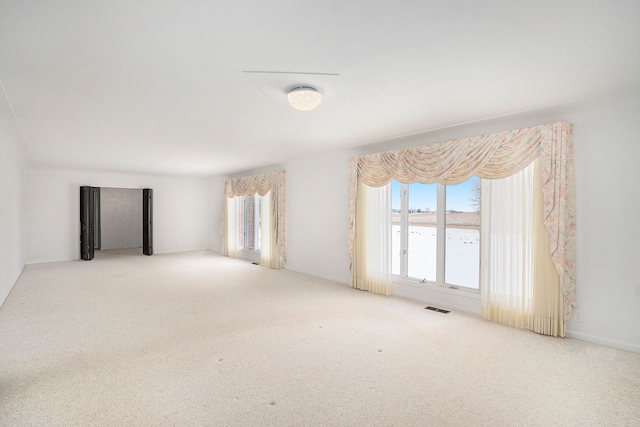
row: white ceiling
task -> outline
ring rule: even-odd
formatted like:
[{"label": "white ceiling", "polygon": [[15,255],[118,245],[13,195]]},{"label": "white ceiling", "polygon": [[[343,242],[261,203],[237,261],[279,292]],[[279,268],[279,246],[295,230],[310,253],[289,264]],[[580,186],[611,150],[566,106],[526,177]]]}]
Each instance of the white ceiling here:
[{"label": "white ceiling", "polygon": [[[276,163],[330,149],[336,149],[632,88],[640,87],[640,1],[567,1],[319,2],[312,1],[282,2],[95,1],[85,2],[0,0],[0,79],[36,165],[126,171],[202,175],[225,174]],[[298,113],[286,104],[286,89],[296,84],[318,84],[324,100],[315,112]]]}]

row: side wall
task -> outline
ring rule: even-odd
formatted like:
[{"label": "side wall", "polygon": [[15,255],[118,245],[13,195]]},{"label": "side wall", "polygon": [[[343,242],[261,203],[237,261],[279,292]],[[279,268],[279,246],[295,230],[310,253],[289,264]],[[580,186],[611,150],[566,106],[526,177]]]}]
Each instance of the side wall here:
[{"label": "side wall", "polygon": [[24,184],[24,173],[22,169],[7,153],[4,149],[0,148],[0,307],[5,300],[25,265],[23,214]]},{"label": "side wall", "polygon": [[208,236],[209,248],[213,251],[220,253],[222,252],[222,236],[220,231],[221,219],[221,208],[224,179],[220,177],[216,177],[209,180],[208,194],[209,194],[208,200],[211,208],[211,215],[208,219],[210,226],[209,228],[210,232]]},{"label": "side wall", "polygon": [[207,179],[169,176],[88,171],[35,168],[28,171],[26,177],[26,189],[29,197],[26,203],[26,243],[27,263],[79,260],[79,186],[86,185],[100,187],[133,188],[152,188],[154,192],[154,254],[203,249],[209,248],[210,222],[212,204],[207,197],[209,187]]},{"label": "side wall", "polygon": [[25,170],[29,163],[30,156],[18,124],[15,119],[10,105],[3,91],[0,91],[0,306],[3,304],[21,272],[25,264],[24,226]]},{"label": "side wall", "polygon": [[[288,256],[287,269],[348,284],[350,279],[349,262],[346,247],[348,216],[347,194],[348,156],[513,129],[564,120],[573,123],[574,136],[578,225],[577,234],[577,305],[583,316],[583,323],[570,321],[568,325],[569,336],[633,351],[640,352],[640,266],[637,259],[640,241],[640,227],[637,223],[637,214],[640,210],[640,193],[635,177],[640,159],[640,90],[542,109],[363,146],[353,150],[326,153],[277,165],[287,171],[287,238]],[[476,314],[480,311],[479,301],[464,293],[418,285],[397,284],[393,291],[397,295]]]},{"label": "side wall", "polygon": [[346,284],[350,283],[349,260],[346,247],[348,230],[348,158],[351,152],[340,151],[287,163],[284,168],[287,174],[286,193],[287,269],[310,275],[335,281]]}]

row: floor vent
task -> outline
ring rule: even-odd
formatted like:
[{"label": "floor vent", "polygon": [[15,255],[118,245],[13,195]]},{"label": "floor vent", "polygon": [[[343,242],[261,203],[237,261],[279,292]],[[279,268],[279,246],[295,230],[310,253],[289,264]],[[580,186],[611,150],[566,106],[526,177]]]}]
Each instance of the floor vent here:
[{"label": "floor vent", "polygon": [[451,312],[448,310],[446,310],[431,306],[426,306],[425,309],[437,312],[446,314]]}]

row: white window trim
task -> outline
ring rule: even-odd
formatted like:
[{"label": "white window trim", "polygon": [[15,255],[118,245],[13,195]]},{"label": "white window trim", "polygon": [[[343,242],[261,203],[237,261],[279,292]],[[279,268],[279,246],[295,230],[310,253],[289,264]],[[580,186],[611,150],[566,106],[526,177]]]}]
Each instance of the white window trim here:
[{"label": "white window trim", "polygon": [[250,261],[257,264],[260,264],[260,251],[253,250],[244,248],[242,248],[239,252],[239,256],[242,258]]},{"label": "white window trim", "polygon": [[425,288],[458,295],[463,294],[468,297],[480,300],[480,289],[471,288],[460,285],[445,283],[446,239],[445,225],[446,223],[446,186],[442,184],[437,184],[437,223],[436,227],[437,231],[436,260],[436,281],[422,281],[417,278],[408,277],[408,213],[409,209],[408,192],[408,184],[401,184],[401,222],[400,275],[392,274],[392,283],[402,286],[409,286],[421,288]]},{"label": "white window trim", "polygon": [[403,278],[397,275],[392,275],[392,282],[395,285],[415,287],[415,288],[424,289],[457,295],[463,295],[469,298],[480,300],[480,291],[477,289],[470,288],[454,285],[439,285],[430,281],[424,282],[424,283],[417,279],[407,277]]},{"label": "white window trim", "polygon": [[[254,235],[253,247],[257,246],[259,242],[258,236],[260,235],[260,221],[261,199],[257,193],[252,196],[245,196],[243,203],[245,203],[244,209],[245,215],[244,222],[245,220],[245,230],[246,230],[248,210],[247,197],[253,197],[254,199],[253,219]],[[250,249],[245,246],[247,242],[247,236],[245,231],[243,245],[239,252],[239,256],[244,259],[246,259],[254,263],[260,264],[261,258],[261,254],[259,249]]]}]

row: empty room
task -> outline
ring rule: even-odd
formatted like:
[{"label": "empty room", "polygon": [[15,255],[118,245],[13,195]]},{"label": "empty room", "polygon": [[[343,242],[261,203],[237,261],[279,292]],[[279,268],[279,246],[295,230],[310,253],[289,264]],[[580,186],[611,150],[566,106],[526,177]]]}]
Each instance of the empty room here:
[{"label": "empty room", "polygon": [[0,0],[0,426],[640,426],[640,187],[635,180],[640,154],[640,3],[636,1],[132,1]]}]

